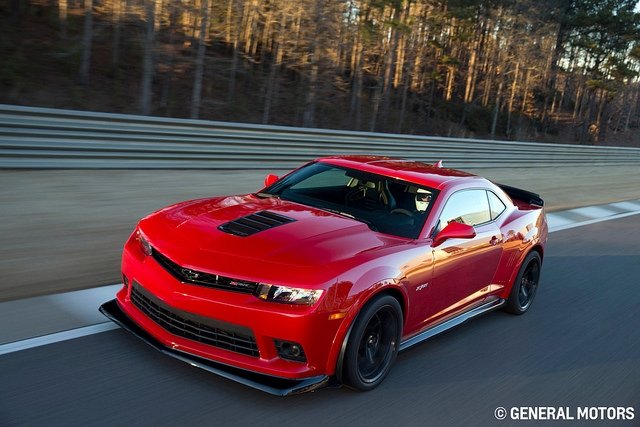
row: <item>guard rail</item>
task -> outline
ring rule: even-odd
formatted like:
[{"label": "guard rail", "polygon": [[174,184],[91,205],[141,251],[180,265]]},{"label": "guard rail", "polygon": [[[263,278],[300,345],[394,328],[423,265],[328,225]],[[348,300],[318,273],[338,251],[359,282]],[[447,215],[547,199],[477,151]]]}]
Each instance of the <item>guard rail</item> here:
[{"label": "guard rail", "polygon": [[342,131],[141,116],[0,105],[0,168],[44,168],[161,169],[168,168],[191,169],[290,169],[312,159],[329,155],[358,154],[391,156],[429,162],[443,160],[446,166],[457,168],[631,165],[640,164],[640,148],[607,147],[497,141]]}]

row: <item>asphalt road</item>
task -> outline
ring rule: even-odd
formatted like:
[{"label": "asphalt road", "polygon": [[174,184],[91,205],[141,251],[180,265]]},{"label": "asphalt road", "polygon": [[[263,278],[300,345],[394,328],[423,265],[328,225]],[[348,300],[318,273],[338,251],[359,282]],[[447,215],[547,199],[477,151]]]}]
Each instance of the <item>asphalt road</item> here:
[{"label": "asphalt road", "polygon": [[[101,425],[322,426],[398,425],[419,426],[595,425],[640,425],[640,295],[638,291],[640,269],[640,215],[552,233],[549,240],[539,292],[530,311],[522,317],[499,312],[491,313],[400,354],[390,376],[374,392],[362,393],[344,389],[324,389],[311,394],[279,399],[218,377],[162,355],[120,329],[0,356],[0,425],[74,426]],[[530,421],[497,420],[493,411],[502,406],[510,413],[513,407],[564,407],[569,417],[577,417],[578,407],[634,407],[634,420],[621,421],[604,420]]]}]

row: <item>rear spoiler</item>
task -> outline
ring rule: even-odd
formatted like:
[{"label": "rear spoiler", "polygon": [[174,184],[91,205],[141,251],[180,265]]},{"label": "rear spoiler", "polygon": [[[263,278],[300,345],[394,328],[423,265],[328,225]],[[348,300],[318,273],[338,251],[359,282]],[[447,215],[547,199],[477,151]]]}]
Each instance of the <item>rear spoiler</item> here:
[{"label": "rear spoiler", "polygon": [[496,183],[496,185],[502,189],[508,196],[515,200],[521,201],[529,204],[544,207],[544,202],[540,195],[529,191],[505,185]]}]

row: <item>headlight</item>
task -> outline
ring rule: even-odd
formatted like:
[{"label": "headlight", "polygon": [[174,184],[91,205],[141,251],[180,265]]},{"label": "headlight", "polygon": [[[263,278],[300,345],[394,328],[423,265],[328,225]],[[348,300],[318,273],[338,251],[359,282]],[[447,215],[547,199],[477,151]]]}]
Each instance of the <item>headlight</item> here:
[{"label": "headlight", "polygon": [[137,240],[142,251],[146,256],[151,256],[153,252],[153,248],[152,247],[144,237],[140,230],[136,230],[136,240]]},{"label": "headlight", "polygon": [[318,301],[323,293],[323,290],[311,290],[298,288],[279,286],[264,284],[259,284],[256,294],[257,297],[263,300],[267,301],[292,304],[313,306]]}]

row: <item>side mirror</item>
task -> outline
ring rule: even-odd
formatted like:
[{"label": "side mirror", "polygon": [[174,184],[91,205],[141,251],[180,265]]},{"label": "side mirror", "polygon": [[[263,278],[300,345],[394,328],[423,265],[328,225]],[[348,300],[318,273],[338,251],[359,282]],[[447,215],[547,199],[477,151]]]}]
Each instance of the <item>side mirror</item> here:
[{"label": "side mirror", "polygon": [[455,238],[470,239],[476,236],[476,232],[473,226],[459,223],[457,222],[450,222],[435,238],[435,242],[440,242],[448,239]]},{"label": "side mirror", "polygon": [[278,176],[271,174],[270,174],[265,178],[264,185],[265,183],[265,187],[267,187],[271,185],[276,182],[279,178]]}]

